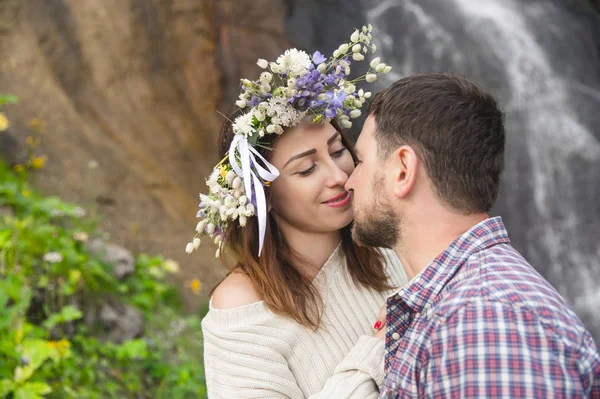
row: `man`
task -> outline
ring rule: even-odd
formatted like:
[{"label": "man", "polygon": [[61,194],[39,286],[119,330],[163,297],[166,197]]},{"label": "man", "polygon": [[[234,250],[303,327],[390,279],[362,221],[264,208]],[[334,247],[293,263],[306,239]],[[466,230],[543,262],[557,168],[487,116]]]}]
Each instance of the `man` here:
[{"label": "man", "polygon": [[505,138],[502,114],[493,97],[460,75],[433,73],[403,78],[375,97],[356,147],[359,161],[345,188],[354,192],[354,239],[366,245],[394,248],[412,281],[387,301],[385,380],[381,398],[418,397],[538,397],[600,397],[600,357],[591,336],[564,300],[511,245],[501,218],[489,218],[488,213],[497,198],[503,165]]}]

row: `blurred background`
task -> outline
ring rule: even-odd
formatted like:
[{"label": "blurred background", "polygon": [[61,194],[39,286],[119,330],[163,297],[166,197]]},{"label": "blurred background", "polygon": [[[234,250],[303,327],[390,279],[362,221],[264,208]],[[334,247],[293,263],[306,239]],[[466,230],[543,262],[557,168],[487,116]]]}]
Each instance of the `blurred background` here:
[{"label": "blurred background", "polygon": [[[273,60],[288,46],[328,55],[358,27],[371,23],[378,56],[395,69],[374,83],[374,93],[406,75],[435,71],[458,71],[492,91],[505,111],[508,136],[505,171],[499,200],[493,214],[503,216],[515,247],[564,295],[599,343],[600,339],[600,53],[600,0],[0,0],[0,371],[0,397],[95,398],[177,398],[205,396],[200,321],[206,309],[207,294],[225,275],[208,240],[190,256],[183,251],[194,232],[198,194],[217,159],[216,137],[223,119],[218,112],[229,113],[239,92],[240,77],[258,77],[257,57]],[[356,122],[351,134],[356,137],[362,124]]]}]

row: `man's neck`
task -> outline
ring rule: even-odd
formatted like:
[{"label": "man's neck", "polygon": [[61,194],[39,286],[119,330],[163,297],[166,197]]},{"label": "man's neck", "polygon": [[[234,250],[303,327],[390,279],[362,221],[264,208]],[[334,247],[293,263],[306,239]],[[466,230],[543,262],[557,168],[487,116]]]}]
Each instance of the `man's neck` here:
[{"label": "man's neck", "polygon": [[410,281],[423,270],[440,254],[448,248],[453,241],[477,224],[489,218],[488,214],[483,213],[464,216],[443,212],[436,215],[431,215],[412,222],[406,221],[401,228],[402,236],[394,250],[403,264]]}]

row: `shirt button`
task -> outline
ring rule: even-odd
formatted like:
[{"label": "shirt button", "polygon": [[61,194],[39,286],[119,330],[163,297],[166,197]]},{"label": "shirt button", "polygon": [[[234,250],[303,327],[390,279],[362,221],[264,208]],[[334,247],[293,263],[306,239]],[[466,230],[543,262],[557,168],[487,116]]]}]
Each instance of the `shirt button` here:
[{"label": "shirt button", "polygon": [[400,337],[401,336],[397,333],[394,333],[393,332],[392,337],[394,340],[398,340]]}]

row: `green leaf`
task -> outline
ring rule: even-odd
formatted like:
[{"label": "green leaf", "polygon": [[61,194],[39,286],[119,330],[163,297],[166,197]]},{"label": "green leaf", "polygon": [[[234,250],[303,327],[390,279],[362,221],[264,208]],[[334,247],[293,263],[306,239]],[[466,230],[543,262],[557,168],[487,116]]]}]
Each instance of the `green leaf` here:
[{"label": "green leaf", "polygon": [[14,96],[15,95],[1,96],[0,94],[0,105],[7,104],[13,104],[18,102],[18,97]]},{"label": "green leaf", "polygon": [[138,339],[134,339],[125,342],[118,347],[117,354],[117,359],[121,360],[145,359],[148,355],[147,344],[144,340]]},{"label": "green leaf", "polygon": [[79,319],[83,317],[83,313],[78,309],[75,306],[69,305],[62,308],[60,312],[52,315],[46,320],[43,324],[46,329],[50,330],[60,323],[68,322]]},{"label": "green leaf", "polygon": [[41,396],[49,393],[53,391],[48,384],[40,382],[30,382],[24,384],[15,390],[14,399],[39,399],[44,397]]},{"label": "green leaf", "polygon": [[7,379],[3,379],[1,380],[0,381],[0,397],[4,398],[8,396],[9,393],[13,391],[14,387],[14,384],[12,380]]}]

